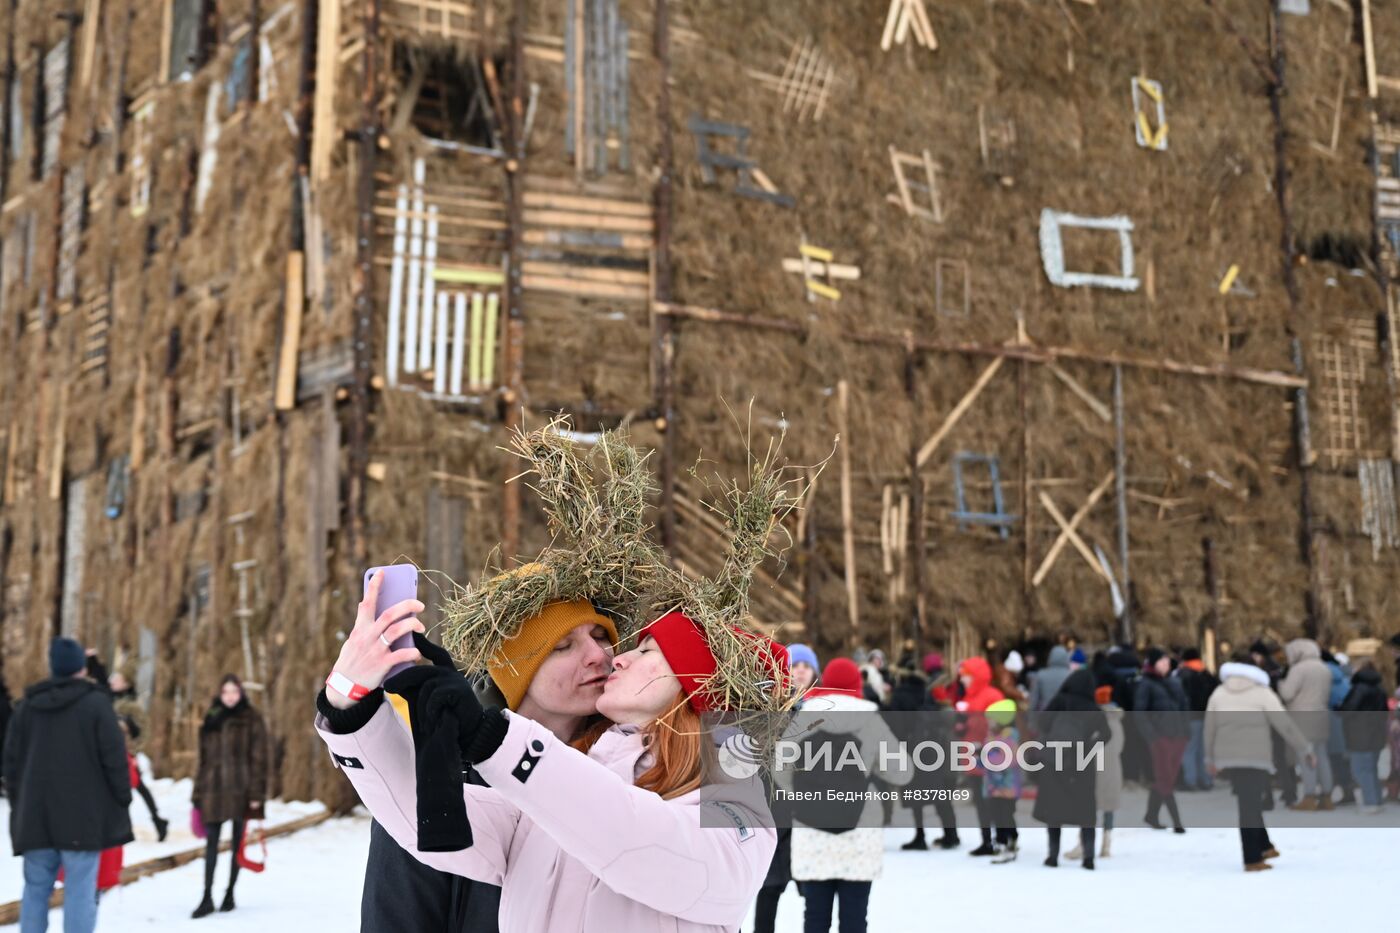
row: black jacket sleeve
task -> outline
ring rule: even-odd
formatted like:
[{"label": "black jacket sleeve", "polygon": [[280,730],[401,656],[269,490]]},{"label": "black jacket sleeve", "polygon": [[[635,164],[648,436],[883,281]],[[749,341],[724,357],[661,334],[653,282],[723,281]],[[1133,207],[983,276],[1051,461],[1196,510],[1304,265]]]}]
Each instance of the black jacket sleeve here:
[{"label": "black jacket sleeve", "polygon": [[20,798],[20,774],[27,741],[27,709],[22,702],[12,713],[5,735],[3,757],[3,775],[7,795],[12,804]]},{"label": "black jacket sleeve", "polygon": [[115,799],[124,807],[130,804],[132,793],[130,771],[126,755],[126,745],[111,704],[100,693],[91,695],[97,700],[91,704],[95,707],[97,755],[103,775]]}]

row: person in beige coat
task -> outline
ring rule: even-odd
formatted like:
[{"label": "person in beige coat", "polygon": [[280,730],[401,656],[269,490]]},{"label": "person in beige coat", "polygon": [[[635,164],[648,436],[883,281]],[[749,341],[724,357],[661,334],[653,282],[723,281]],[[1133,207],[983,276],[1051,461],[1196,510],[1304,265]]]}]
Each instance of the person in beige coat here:
[{"label": "person in beige coat", "polygon": [[1204,722],[1204,743],[1208,772],[1229,777],[1237,799],[1244,864],[1248,873],[1271,869],[1267,860],[1280,855],[1269,839],[1263,820],[1264,801],[1271,792],[1270,781],[1273,770],[1271,730],[1277,732],[1310,767],[1318,766],[1311,743],[1286,712],[1278,696],[1270,688],[1268,674],[1250,662],[1247,654],[1238,654],[1220,669],[1221,684],[1208,699]]},{"label": "person in beige coat", "polygon": [[1319,645],[1311,639],[1301,638],[1289,642],[1284,648],[1289,671],[1279,684],[1278,692],[1292,719],[1308,740],[1316,765],[1309,766],[1301,760],[1302,794],[1292,810],[1331,810],[1333,783],[1328,746],[1330,727],[1329,702],[1331,687],[1331,672],[1322,660]]},{"label": "person in beige coat", "polygon": [[[1122,756],[1125,740],[1124,711],[1112,698],[1112,685],[1102,685],[1095,689],[1095,699],[1108,721],[1110,736],[1105,745],[1103,770],[1098,773],[1095,788],[1096,807],[1102,816],[1103,833],[1099,857],[1104,858],[1111,856],[1111,834],[1114,826],[1115,812],[1119,807],[1123,788]],[[1083,858],[1083,848],[1078,845],[1066,853],[1066,858],[1076,860]]]}]

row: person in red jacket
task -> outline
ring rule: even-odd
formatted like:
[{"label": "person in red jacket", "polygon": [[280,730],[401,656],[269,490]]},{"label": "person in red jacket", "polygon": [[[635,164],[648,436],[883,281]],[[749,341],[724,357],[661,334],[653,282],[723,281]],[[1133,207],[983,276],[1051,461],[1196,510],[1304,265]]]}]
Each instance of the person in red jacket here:
[{"label": "person in red jacket", "polygon": [[[966,659],[959,664],[959,680],[963,689],[962,698],[954,705],[957,712],[964,714],[955,730],[959,739],[980,745],[987,740],[986,710],[992,704],[1004,698],[1003,693],[991,684],[992,670],[986,659],[980,656]],[[970,788],[978,817],[982,845],[969,853],[974,856],[990,856],[997,852],[993,844],[990,812],[983,795],[981,771],[975,769],[971,775]]]}]

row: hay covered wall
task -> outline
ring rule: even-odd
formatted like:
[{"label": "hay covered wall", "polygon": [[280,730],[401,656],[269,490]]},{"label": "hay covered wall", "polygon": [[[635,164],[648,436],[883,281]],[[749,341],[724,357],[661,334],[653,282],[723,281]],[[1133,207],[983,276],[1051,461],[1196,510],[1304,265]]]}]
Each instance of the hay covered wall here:
[{"label": "hay covered wall", "polygon": [[[1397,550],[1382,530],[1365,535],[1359,473],[1393,472],[1396,370],[1384,295],[1396,271],[1375,182],[1388,171],[1377,143],[1400,115],[1399,4],[1372,0],[1369,32],[1351,3],[1315,0],[1308,16],[1276,16],[1249,0],[1099,4],[926,0],[938,49],[918,47],[913,30],[881,51],[889,3],[532,2],[73,0],[66,6],[21,0],[3,22],[5,135],[0,223],[0,655],[11,690],[40,676],[49,635],[73,633],[134,676],[151,718],[150,747],[167,771],[189,772],[197,719],[221,672],[239,671],[271,719],[282,791],[337,799],[343,791],[306,726],[307,706],[352,616],[364,567],[409,558],[430,569],[430,588],[538,549],[548,538],[530,498],[502,484],[519,466],[502,452],[509,427],[566,411],[582,432],[626,422],[672,486],[655,515],[683,567],[711,570],[724,538],[702,507],[706,476],[742,470],[746,435],[760,446],[783,429],[790,463],[825,466],[807,508],[786,523],[796,545],[755,596],[758,622],[827,649],[920,639],[962,651],[977,636],[1065,632],[1096,642],[1117,634],[1107,575],[1121,581],[1112,360],[1120,362],[1133,637],[1191,643],[1214,612],[1227,642],[1321,627],[1330,642],[1395,630]],[[1061,288],[1047,280],[1037,229],[1043,209],[1131,219],[1137,289]],[[791,207],[737,195],[733,168],[704,180],[691,116],[746,127],[748,154]],[[960,526],[952,514],[956,453],[996,456],[1007,526]],[[938,218],[909,216],[897,196],[889,148],[937,163]],[[800,274],[783,270],[804,237],[861,276],[832,281],[841,299],[808,301]],[[1163,152],[1135,143],[1132,90],[1137,75],[1160,81],[1168,127]],[[1069,231],[1064,239],[1068,268],[1115,275],[1121,262],[1116,234]],[[1061,543],[1046,500],[1068,519],[1098,490],[1077,531],[1108,571]],[[968,461],[963,482],[970,511],[992,506],[985,462]],[[1307,534],[1295,410],[1307,383]],[[827,95],[785,102],[784,75],[816,94],[830,73]],[[858,629],[848,604],[844,475]],[[1210,539],[1217,598],[1203,580],[1203,540]],[[910,456],[928,446],[914,483]]]}]

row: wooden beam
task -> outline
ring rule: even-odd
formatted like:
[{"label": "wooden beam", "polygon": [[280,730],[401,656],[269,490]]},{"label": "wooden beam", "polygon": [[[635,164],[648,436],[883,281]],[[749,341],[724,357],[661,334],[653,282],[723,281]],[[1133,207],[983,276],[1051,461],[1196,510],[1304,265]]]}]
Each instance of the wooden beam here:
[{"label": "wooden beam", "polygon": [[[912,345],[917,351],[1019,359],[1042,363],[1065,359],[1159,371],[1182,375],[1229,379],[1285,388],[1307,388],[1308,380],[1296,374],[1223,364],[1198,364],[1109,352],[1101,353],[1073,348],[1032,344],[1018,345],[994,345],[915,338]],[[806,336],[809,328],[795,321],[730,312],[716,309],[658,301],[653,304],[653,312],[678,319],[686,319],[711,323],[727,323]],[[851,332],[844,338],[853,343],[903,348],[906,343],[905,335],[874,332]]]},{"label": "wooden beam", "polygon": [[1126,486],[1126,459],[1124,403],[1121,367],[1115,366],[1113,372],[1113,391],[1115,442],[1115,475],[1118,536],[1123,612],[1120,622],[1120,643],[1131,644],[1133,639],[1132,599],[1129,560],[1130,554]]},{"label": "wooden beam", "polygon": [[973,385],[957,404],[934,433],[920,448],[916,457],[916,465],[920,467],[924,466],[937,448],[970,407],[1000,368],[1004,361],[1005,357],[997,357],[981,374]]},{"label": "wooden beam", "polygon": [[1208,536],[1202,538],[1202,548],[1204,581],[1209,601],[1209,610],[1204,622],[1202,635],[1203,659],[1208,670],[1213,671],[1217,669],[1215,654],[1218,634],[1219,620],[1220,598],[1213,540]]},{"label": "wooden beam", "polygon": [[280,411],[288,411],[296,406],[296,380],[304,301],[304,289],[303,278],[304,256],[302,252],[293,250],[288,252],[284,296],[285,308],[274,399],[274,407]]},{"label": "wooden beam", "polygon": [[[1069,534],[1073,532],[1106,492],[1113,481],[1116,472],[1110,471],[1100,482],[1068,522],[1067,528],[1063,526],[1061,531],[1032,577],[1032,586],[1037,587],[1043,582],[1069,538]],[[1047,496],[1042,489],[1040,496]],[[1098,569],[1096,561],[1094,567]]]},{"label": "wooden beam", "polygon": [[1056,363],[1049,363],[1048,367],[1052,374],[1058,379],[1088,406],[1096,416],[1106,423],[1112,421],[1112,414],[1108,406],[1099,400],[1060,366]]},{"label": "wooden beam", "polygon": [[[527,13],[525,0],[514,0],[508,29],[511,66],[511,84],[507,131],[509,156],[504,163],[507,207],[506,263],[508,284],[502,293],[503,317],[502,362],[504,425],[508,436],[521,427],[523,421],[525,320],[522,293],[521,235],[523,227],[526,150],[523,129],[525,85],[524,33]],[[510,481],[517,472],[516,464],[506,462],[502,498],[502,555],[508,566],[515,561],[520,542],[521,483]]]},{"label": "wooden beam", "polygon": [[859,601],[853,521],[850,454],[851,442],[849,431],[849,392],[847,380],[841,379],[837,385],[837,406],[838,440],[840,447],[840,488],[842,519],[844,568],[848,607],[848,616],[851,627],[849,642],[856,645],[859,639]]},{"label": "wooden beam", "polygon": [[329,178],[332,154],[337,140],[335,105],[339,45],[341,0],[319,0],[317,25],[318,29],[310,161],[310,174],[314,188],[319,194],[319,184]]},{"label": "wooden beam", "polygon": [[1067,537],[1069,541],[1090,567],[1098,576],[1108,581],[1106,574],[1098,562],[1096,557],[1078,533],[1068,522],[1048,494],[1042,490],[1038,494],[1039,500],[1060,528],[1063,536]]},{"label": "wooden beam", "polygon": [[145,455],[145,426],[147,414],[147,393],[148,367],[146,355],[142,352],[138,357],[131,425],[129,463],[132,474],[138,472],[144,463]]},{"label": "wooden beam", "polygon": [[70,383],[65,380],[61,385],[57,417],[57,430],[55,434],[53,454],[50,464],[50,472],[48,493],[50,501],[58,501],[64,494],[64,475],[66,444],[67,411],[70,394]]},{"label": "wooden beam", "polygon": [[1372,21],[1370,10],[1370,0],[1361,0],[1361,13],[1367,93],[1370,98],[1376,98],[1378,94],[1378,85]]},{"label": "wooden beam", "polygon": [[[380,44],[381,0],[365,0],[362,19],[365,40],[361,50],[361,102],[355,186],[356,216],[356,246],[354,274],[352,278],[353,311],[352,326],[353,368],[347,436],[346,554],[352,566],[363,566],[367,552],[367,490],[369,459],[371,356],[373,344],[372,321],[377,309],[374,264],[374,197],[380,123],[381,77]],[[286,572],[281,570],[277,590],[286,596]],[[279,522],[285,520],[279,494]]]},{"label": "wooden beam", "polygon": [[79,86],[84,89],[89,86],[94,65],[98,27],[101,17],[101,0],[86,0],[83,16],[83,37],[79,75]]},{"label": "wooden beam", "polygon": [[[912,557],[905,555],[906,566],[912,566],[914,610],[912,621],[913,637],[918,647],[922,648],[927,637],[927,591],[924,564],[926,545],[924,522],[925,508],[922,479],[918,467],[917,435],[911,431],[908,451],[910,472],[909,519],[913,528],[913,542]],[[918,425],[921,409],[917,383],[917,355],[911,347],[905,347],[905,388],[910,407],[911,424]]]}]

